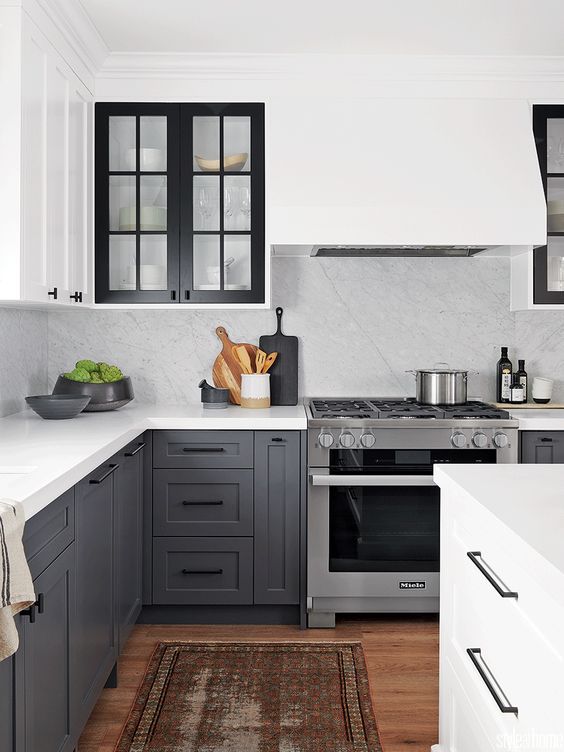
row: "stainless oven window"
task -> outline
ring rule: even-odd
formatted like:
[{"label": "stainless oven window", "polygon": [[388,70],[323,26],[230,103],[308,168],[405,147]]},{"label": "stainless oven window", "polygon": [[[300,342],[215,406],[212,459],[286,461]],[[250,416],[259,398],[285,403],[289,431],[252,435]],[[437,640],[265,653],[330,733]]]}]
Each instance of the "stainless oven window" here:
[{"label": "stainless oven window", "polygon": [[329,572],[426,572],[439,571],[440,495],[439,488],[432,485],[418,486],[330,486],[329,491]]}]

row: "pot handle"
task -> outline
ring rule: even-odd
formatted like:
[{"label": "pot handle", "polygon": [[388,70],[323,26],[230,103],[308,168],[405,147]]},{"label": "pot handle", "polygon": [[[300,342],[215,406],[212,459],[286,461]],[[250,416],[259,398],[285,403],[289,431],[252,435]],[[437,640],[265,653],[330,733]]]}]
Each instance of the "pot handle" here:
[{"label": "pot handle", "polygon": [[439,369],[444,367],[447,370],[451,370],[450,368],[450,364],[447,362],[441,361],[434,363],[434,368],[439,368]]},{"label": "pot handle", "polygon": [[417,375],[417,371],[412,369],[408,369],[404,371],[406,372],[405,373],[413,374],[411,375],[415,376]]}]

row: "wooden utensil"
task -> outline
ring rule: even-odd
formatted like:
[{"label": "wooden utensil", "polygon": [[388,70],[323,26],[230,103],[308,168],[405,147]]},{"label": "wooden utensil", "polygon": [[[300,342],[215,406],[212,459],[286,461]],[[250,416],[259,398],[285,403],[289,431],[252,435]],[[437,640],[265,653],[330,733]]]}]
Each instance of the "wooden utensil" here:
[{"label": "wooden utensil", "polygon": [[266,356],[266,352],[265,352],[259,348],[256,354],[256,364],[255,362],[256,369],[256,373],[258,374],[262,373],[262,370],[265,364]]},{"label": "wooden utensil", "polygon": [[252,374],[253,372],[251,361],[248,351],[244,345],[235,345],[233,348],[233,352],[241,365],[244,373],[248,374]]},{"label": "wooden utensil", "polygon": [[[228,334],[224,327],[221,326],[216,328],[216,333],[223,345],[222,351],[217,357],[214,363],[212,372],[214,385],[220,388],[225,388],[229,389],[230,395],[230,401],[234,404],[240,404],[240,394],[241,374],[243,371],[241,364],[235,356],[233,352],[233,348],[237,343],[232,342],[229,338]],[[248,351],[251,362],[255,359],[257,347],[247,343],[239,343]]]},{"label": "wooden utensil", "polygon": [[282,335],[281,324],[283,309],[279,306],[276,310],[277,322],[277,330],[273,335],[261,336],[259,340],[259,347],[266,352],[278,352],[279,356],[272,369],[271,376],[271,401],[273,405],[296,405],[298,401],[298,337]]},{"label": "wooden utensil", "polygon": [[277,358],[278,354],[277,352],[273,352],[269,354],[268,354],[266,358],[264,366],[263,365],[262,373],[267,373],[271,367],[275,362]]}]

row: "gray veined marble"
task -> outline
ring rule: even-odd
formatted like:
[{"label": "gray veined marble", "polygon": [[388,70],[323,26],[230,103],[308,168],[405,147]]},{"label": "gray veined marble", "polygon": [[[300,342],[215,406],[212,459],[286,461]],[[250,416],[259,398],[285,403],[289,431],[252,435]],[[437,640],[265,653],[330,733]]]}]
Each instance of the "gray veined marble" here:
[{"label": "gray veined marble", "polygon": [[47,388],[48,358],[48,336],[47,313],[9,308],[0,310],[0,417],[22,410],[25,406],[24,398],[29,395],[44,394]]}]

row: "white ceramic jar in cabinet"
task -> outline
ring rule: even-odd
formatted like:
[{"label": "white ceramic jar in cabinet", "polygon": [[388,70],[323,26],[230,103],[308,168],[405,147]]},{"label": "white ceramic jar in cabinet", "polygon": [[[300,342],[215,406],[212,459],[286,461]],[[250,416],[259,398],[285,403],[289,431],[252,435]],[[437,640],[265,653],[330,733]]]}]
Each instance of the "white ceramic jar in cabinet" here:
[{"label": "white ceramic jar in cabinet", "polygon": [[441,487],[441,613],[440,656],[440,740],[433,752],[486,752],[497,749],[515,750],[552,749],[558,739],[564,745],[564,629],[564,574],[559,571],[476,499],[439,480]]},{"label": "white ceramic jar in cabinet", "polygon": [[0,42],[3,74],[0,78],[0,90],[4,106],[0,156],[6,168],[0,190],[0,220],[4,229],[3,268],[0,274],[0,301],[42,304],[75,304],[90,302],[92,298],[92,259],[91,200],[93,96],[52,42],[21,7],[0,7]]}]

